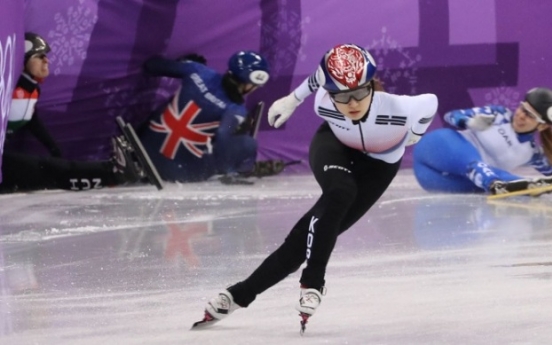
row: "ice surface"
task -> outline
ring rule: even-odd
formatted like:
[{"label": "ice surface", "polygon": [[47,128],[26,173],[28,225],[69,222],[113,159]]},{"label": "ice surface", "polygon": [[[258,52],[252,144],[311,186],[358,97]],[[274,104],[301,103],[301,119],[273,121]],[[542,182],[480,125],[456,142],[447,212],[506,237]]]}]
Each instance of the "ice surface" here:
[{"label": "ice surface", "polygon": [[536,198],[522,197],[488,203],[483,195],[430,194],[419,189],[410,171],[404,170],[370,212],[339,239],[326,274],[328,292],[316,314],[310,319],[304,338],[299,335],[299,317],[293,307],[298,297],[298,271],[259,297],[248,309],[240,310],[208,330],[188,331],[192,323],[201,319],[205,302],[223,288],[244,278],[281,243],[291,227],[315,201],[320,192],[312,176],[278,176],[258,180],[254,186],[224,186],[216,182],[180,185],[170,184],[160,193],[150,186],[118,188],[76,193],[59,191],[0,196],[0,344],[202,344],[414,344],[552,344],[552,196]]}]

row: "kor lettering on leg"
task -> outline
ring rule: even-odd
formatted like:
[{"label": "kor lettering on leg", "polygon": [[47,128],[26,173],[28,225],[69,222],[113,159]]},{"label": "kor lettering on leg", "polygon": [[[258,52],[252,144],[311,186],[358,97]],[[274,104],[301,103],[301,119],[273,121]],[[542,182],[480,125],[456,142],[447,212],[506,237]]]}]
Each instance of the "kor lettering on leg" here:
[{"label": "kor lettering on leg", "polygon": [[99,189],[103,188],[102,184],[100,183],[102,182],[101,178],[86,179],[84,178],[82,179],[69,179],[69,180],[71,184],[70,190],[82,190]]},{"label": "kor lettering on leg", "polygon": [[307,238],[307,245],[306,258],[308,259],[310,258],[312,245],[314,241],[315,225],[316,223],[319,219],[313,216],[312,217],[310,221],[308,233]]}]

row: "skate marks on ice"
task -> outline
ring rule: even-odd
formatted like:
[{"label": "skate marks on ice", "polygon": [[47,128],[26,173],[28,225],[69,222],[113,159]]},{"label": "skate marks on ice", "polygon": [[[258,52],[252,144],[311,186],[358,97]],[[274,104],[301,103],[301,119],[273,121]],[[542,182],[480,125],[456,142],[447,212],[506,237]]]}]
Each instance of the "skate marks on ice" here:
[{"label": "skate marks on ice", "polygon": [[201,316],[208,299],[229,284],[244,278],[280,243],[301,214],[310,207],[320,192],[311,177],[277,176],[265,178],[255,186],[221,186],[218,182],[184,185],[167,184],[161,192],[146,186],[103,190],[84,193],[49,192],[1,197],[0,270],[0,344],[180,344],[429,344],[504,344],[521,343],[546,344],[552,335],[548,322],[552,317],[550,290],[550,262],[552,222],[548,194],[538,198],[500,200],[500,204],[486,202],[485,196],[456,196],[425,193],[418,188],[411,175],[401,175],[365,218],[339,239],[327,273],[328,291],[302,338],[298,333],[298,316],[294,306],[299,296],[298,279],[300,271],[264,293],[248,308],[235,311],[230,317],[198,333],[188,329]]}]

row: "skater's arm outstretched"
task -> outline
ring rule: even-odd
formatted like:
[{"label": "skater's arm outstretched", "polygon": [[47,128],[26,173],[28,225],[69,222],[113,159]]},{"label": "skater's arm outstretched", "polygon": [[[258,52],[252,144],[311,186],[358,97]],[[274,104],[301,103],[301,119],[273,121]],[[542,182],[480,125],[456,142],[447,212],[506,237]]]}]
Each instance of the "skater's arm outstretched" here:
[{"label": "skater's arm outstretched", "polygon": [[156,56],[147,60],[144,64],[144,69],[148,74],[159,77],[183,78],[186,74],[186,64],[195,63],[195,62],[188,60],[176,61],[178,60],[168,59],[160,56]]}]

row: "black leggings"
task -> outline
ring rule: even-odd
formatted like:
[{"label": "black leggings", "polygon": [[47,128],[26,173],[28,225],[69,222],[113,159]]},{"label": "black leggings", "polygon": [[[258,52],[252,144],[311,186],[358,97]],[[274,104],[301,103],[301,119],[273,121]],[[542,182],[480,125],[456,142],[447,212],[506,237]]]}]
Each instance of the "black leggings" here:
[{"label": "black leggings", "polygon": [[309,156],[310,165],[316,179],[322,190],[322,195],[315,204],[295,225],[281,246],[274,252],[245,280],[228,288],[232,294],[236,303],[245,308],[262,292],[274,285],[299,268],[306,259],[308,264],[303,271],[300,281],[301,285],[321,290],[325,283],[325,270],[338,236],[358,221],[382,195],[398,172],[401,161],[391,164],[372,158],[357,150],[347,147],[336,138],[327,124],[323,124],[316,133],[310,145]]},{"label": "black leggings", "polygon": [[118,183],[116,174],[113,171],[113,165],[110,161],[90,162],[83,162],[73,161],[52,157],[42,157],[9,152],[4,152],[2,159],[2,181],[0,184],[0,193],[8,193],[20,191],[26,191],[50,189],[85,190],[114,185]]}]

